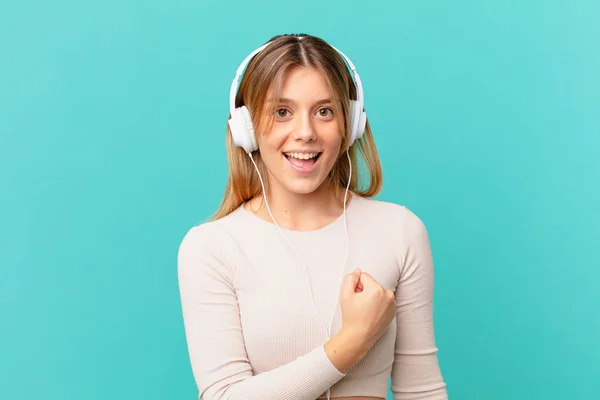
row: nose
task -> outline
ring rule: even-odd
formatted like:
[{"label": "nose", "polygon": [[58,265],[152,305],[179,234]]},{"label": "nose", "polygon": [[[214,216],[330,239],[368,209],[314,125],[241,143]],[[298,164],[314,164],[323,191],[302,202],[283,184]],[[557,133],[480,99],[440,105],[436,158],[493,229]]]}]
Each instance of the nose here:
[{"label": "nose", "polygon": [[295,140],[307,142],[310,141],[314,141],[316,138],[316,134],[311,116],[303,113],[296,119],[297,123],[294,130],[293,137]]}]

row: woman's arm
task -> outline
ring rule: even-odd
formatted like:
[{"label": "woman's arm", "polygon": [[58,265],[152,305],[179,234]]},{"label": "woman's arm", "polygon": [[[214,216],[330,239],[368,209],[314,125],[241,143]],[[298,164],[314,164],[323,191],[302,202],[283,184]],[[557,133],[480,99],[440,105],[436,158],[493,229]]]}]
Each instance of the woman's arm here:
[{"label": "woman's arm", "polygon": [[426,228],[422,221],[407,208],[403,206],[402,237],[402,252],[399,257],[401,268],[400,282],[396,291],[396,311],[397,333],[395,348],[395,356],[392,371],[392,391],[394,400],[410,400],[415,399],[444,400],[448,399],[445,382],[442,377],[438,362],[433,327],[433,287],[434,279],[432,254]]},{"label": "woman's arm", "polygon": [[347,333],[340,332],[329,341],[291,362],[269,371],[253,376],[244,345],[238,305],[233,286],[233,273],[227,260],[227,255],[220,250],[219,244],[213,241],[205,225],[200,225],[191,229],[184,238],[178,251],[178,277],[186,337],[193,374],[199,391],[199,399],[222,400],[315,399],[343,377],[348,369],[367,353],[361,343]]}]

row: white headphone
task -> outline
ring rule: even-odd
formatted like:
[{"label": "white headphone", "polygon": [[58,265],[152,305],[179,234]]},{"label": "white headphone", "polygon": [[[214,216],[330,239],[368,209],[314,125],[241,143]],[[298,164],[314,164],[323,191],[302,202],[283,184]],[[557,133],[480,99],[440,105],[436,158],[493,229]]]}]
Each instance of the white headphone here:
[{"label": "white headphone", "polygon": [[[268,46],[270,42],[256,49],[245,58],[237,69],[235,77],[231,85],[230,94],[230,111],[231,117],[228,122],[235,145],[241,147],[248,153],[258,150],[254,129],[249,111],[244,105],[235,109],[235,101],[239,80],[247,65],[254,56]],[[333,46],[330,46],[335,50],[343,57],[353,75],[357,91],[357,100],[350,100],[349,111],[350,109],[350,137],[348,147],[352,146],[353,143],[363,135],[366,123],[366,114],[364,110],[364,99],[363,90],[360,78],[353,64],[347,56]]]}]

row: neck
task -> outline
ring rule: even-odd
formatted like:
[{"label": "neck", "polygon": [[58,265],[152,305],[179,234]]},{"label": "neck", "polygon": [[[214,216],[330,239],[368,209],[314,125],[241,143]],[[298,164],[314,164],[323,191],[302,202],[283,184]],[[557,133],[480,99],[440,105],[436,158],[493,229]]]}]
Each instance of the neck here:
[{"label": "neck", "polygon": [[[294,193],[271,186],[270,192],[267,196],[269,207],[278,225],[285,229],[301,231],[307,231],[319,229],[327,225],[340,216],[343,211],[343,204],[341,205],[333,188],[325,183],[321,187],[312,193],[304,194],[300,194]],[[263,219],[273,222],[264,203],[264,198],[262,195],[253,199],[249,202],[250,206],[250,211]]]}]

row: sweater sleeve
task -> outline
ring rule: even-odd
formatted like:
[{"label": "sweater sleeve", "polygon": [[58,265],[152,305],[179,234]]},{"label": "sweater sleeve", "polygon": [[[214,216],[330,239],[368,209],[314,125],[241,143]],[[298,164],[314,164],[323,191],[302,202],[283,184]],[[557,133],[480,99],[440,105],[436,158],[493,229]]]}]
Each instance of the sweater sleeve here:
[{"label": "sweater sleeve", "polygon": [[435,344],[433,324],[433,285],[434,281],[432,253],[426,227],[420,219],[406,207],[402,207],[402,252],[399,257],[401,268],[400,280],[396,293],[396,314],[397,332],[391,387],[394,400],[410,400],[415,399],[444,400],[448,398],[445,383],[442,377],[437,357],[437,349]]},{"label": "sweater sleeve", "polygon": [[225,400],[282,399],[313,400],[345,376],[332,363],[322,345],[288,363],[266,372],[254,375],[245,349],[238,303],[234,287],[234,275],[226,254],[212,237],[205,223],[191,228],[180,243],[178,254],[178,281],[187,346],[193,374],[199,393],[199,400]]}]

